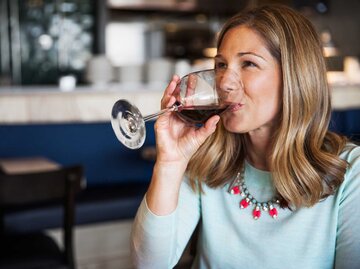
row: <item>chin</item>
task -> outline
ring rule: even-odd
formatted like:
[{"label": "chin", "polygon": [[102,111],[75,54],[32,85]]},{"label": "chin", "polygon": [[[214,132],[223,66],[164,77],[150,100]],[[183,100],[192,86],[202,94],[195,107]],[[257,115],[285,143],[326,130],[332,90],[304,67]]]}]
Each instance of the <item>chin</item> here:
[{"label": "chin", "polygon": [[248,132],[248,128],[246,128],[247,125],[243,123],[241,122],[243,121],[236,120],[229,118],[224,118],[226,119],[222,119],[223,125],[225,129],[229,132],[234,133],[246,133]]}]

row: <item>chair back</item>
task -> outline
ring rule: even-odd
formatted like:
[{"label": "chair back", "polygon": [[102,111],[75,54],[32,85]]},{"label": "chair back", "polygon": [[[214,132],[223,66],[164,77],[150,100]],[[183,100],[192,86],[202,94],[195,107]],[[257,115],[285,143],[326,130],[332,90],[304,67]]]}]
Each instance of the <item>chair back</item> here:
[{"label": "chair back", "polygon": [[83,174],[83,170],[81,166],[73,166],[71,167],[66,167],[48,171],[26,173],[14,174],[0,174],[0,206],[3,207],[27,205],[33,203],[46,202],[50,200],[64,199],[70,190],[76,192],[81,189]]},{"label": "chair back", "polygon": [[23,210],[30,207],[34,207],[48,203],[56,202],[61,204],[63,208],[63,228],[64,259],[69,268],[75,268],[73,241],[73,228],[75,216],[75,194],[82,189],[84,182],[84,174],[82,166],[77,165],[69,167],[63,167],[53,170],[36,172],[12,174],[0,173],[0,215],[3,217],[6,212],[10,211]]}]

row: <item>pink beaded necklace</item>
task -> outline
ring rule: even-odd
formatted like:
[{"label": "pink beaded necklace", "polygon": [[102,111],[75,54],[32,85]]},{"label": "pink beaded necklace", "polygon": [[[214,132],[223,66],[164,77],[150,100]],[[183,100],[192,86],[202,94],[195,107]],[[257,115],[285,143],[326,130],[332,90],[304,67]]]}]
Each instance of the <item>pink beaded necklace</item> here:
[{"label": "pink beaded necklace", "polygon": [[255,199],[250,193],[245,183],[244,176],[244,170],[238,173],[236,177],[230,185],[228,191],[231,195],[240,195],[244,198],[240,202],[240,208],[243,209],[247,208],[250,205],[254,205],[254,208],[252,214],[255,220],[259,219],[261,215],[261,211],[268,212],[270,216],[274,219],[276,219],[278,215],[278,212],[275,206],[280,204],[280,202],[276,197],[270,200],[265,202],[260,202]]}]

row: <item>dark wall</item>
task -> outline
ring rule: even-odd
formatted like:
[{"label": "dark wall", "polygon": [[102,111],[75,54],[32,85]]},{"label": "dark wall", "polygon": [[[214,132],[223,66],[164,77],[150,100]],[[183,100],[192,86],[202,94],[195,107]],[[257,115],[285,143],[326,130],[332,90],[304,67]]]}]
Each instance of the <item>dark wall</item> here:
[{"label": "dark wall", "polygon": [[323,14],[310,14],[309,17],[316,27],[319,33],[320,32],[325,29],[329,29],[332,35],[334,43],[339,49],[339,53],[343,56],[356,56],[360,57],[360,0],[348,0],[344,1],[340,0],[329,0],[329,9],[327,13]]}]

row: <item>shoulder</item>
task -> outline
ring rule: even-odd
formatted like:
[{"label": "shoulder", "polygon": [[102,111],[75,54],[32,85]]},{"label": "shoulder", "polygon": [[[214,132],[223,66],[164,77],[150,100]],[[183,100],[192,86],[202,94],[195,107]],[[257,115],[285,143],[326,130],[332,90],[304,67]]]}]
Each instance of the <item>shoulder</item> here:
[{"label": "shoulder", "polygon": [[339,157],[348,162],[348,171],[350,171],[354,169],[360,169],[360,146],[351,143],[347,143]]},{"label": "shoulder", "polygon": [[344,196],[351,194],[351,192],[354,196],[355,194],[360,196],[360,146],[358,146],[354,144],[347,144],[344,149],[340,156],[343,160],[347,161],[348,165],[347,171],[346,171],[345,175],[344,180],[340,188],[341,191],[343,195]]}]

